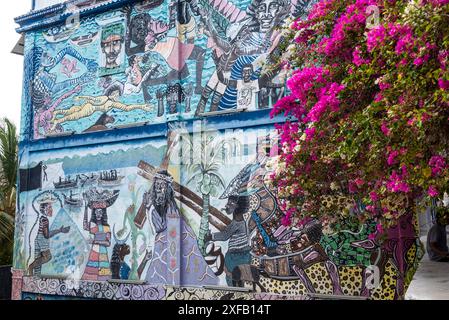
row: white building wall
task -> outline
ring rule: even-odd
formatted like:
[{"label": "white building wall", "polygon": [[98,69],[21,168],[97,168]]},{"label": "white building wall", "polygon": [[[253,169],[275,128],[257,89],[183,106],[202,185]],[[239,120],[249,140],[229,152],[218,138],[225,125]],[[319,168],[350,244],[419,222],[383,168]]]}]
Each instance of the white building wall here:
[{"label": "white building wall", "polygon": [[65,0],[35,0],[35,5],[34,9],[36,10],[51,6],[56,4],[65,2]]}]

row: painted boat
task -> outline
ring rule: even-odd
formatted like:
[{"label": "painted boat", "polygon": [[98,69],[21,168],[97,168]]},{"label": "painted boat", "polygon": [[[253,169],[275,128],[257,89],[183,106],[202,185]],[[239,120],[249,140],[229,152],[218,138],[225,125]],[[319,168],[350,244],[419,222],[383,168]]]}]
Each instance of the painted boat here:
[{"label": "painted boat", "polygon": [[99,32],[91,32],[91,33],[84,35],[76,37],[70,39],[70,42],[74,45],[76,45],[80,47],[86,46],[90,44],[98,39]]},{"label": "painted boat", "polygon": [[67,196],[67,195],[63,193],[64,201],[64,203],[70,206],[78,207],[82,207],[83,203],[83,199],[79,198],[74,198],[74,195],[72,191],[70,192],[70,196]]},{"label": "painted boat", "polygon": [[59,190],[63,189],[67,189],[76,188],[78,185],[78,181],[79,177],[77,176],[75,180],[71,179],[70,177],[66,177],[63,181],[61,177],[59,177],[59,182],[53,182],[55,189],[59,189]]},{"label": "painted boat", "polygon": [[145,0],[135,5],[135,8],[137,12],[146,12],[151,10],[163,4],[165,2],[162,0]]},{"label": "painted boat", "polygon": [[98,180],[98,185],[104,187],[110,187],[119,186],[122,182],[122,181],[125,177],[118,174],[117,170],[113,170],[109,171],[105,171],[100,173],[100,176]]},{"label": "painted boat", "polygon": [[104,187],[111,187],[118,186],[122,184],[122,180],[126,177],[122,176],[120,176],[116,178],[118,179],[112,180],[105,180],[99,179],[98,181],[98,185]]},{"label": "painted boat", "polygon": [[69,28],[64,25],[60,26],[55,26],[51,28],[47,31],[43,32],[43,35],[46,41],[52,43],[56,43],[68,40],[76,30],[75,28]]}]

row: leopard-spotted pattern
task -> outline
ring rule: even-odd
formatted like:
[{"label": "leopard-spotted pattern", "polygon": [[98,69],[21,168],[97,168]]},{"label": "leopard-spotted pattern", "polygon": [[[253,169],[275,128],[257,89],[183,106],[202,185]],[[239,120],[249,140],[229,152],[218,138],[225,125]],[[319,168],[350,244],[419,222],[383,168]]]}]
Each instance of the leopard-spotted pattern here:
[{"label": "leopard-spotted pattern", "polygon": [[261,277],[259,283],[266,289],[267,293],[285,295],[303,295],[307,293],[307,289],[300,280],[283,281],[264,277]]},{"label": "leopard-spotted pattern", "polygon": [[311,266],[304,270],[306,274],[310,280],[313,286],[316,293],[325,294],[333,294],[333,288],[331,279],[323,262],[317,263]]},{"label": "leopard-spotted pattern", "polygon": [[387,209],[392,212],[396,212],[397,214],[401,215],[407,212],[408,208],[409,208],[407,196],[401,195],[390,195],[390,197],[386,199],[382,199],[381,202],[382,207]]},{"label": "leopard-spotted pattern", "polygon": [[[354,206],[355,200],[351,197],[343,195],[322,195],[321,198],[321,204],[323,208],[333,208],[342,212]],[[396,195],[396,196],[381,200],[382,207],[386,208],[390,211],[395,212],[399,214],[405,214],[408,207],[408,200],[406,196],[400,195]]]},{"label": "leopard-spotted pattern", "polygon": [[353,206],[354,204],[354,199],[350,197],[341,195],[323,195],[321,198],[321,204],[323,208],[328,208],[326,209],[333,208],[341,212]]},{"label": "leopard-spotted pattern", "polygon": [[406,254],[406,260],[409,264],[413,264],[416,260],[418,248],[417,246],[412,246],[408,251]]},{"label": "leopard-spotted pattern", "polygon": [[254,258],[254,256],[251,260],[251,265],[255,266],[256,267],[260,267],[261,263],[260,264],[260,259]]},{"label": "leopard-spotted pattern", "polygon": [[379,286],[372,291],[371,296],[374,300],[394,300],[395,296],[397,284],[397,276],[398,270],[390,260],[386,263],[384,276],[382,278]]},{"label": "leopard-spotted pattern", "polygon": [[350,295],[355,296],[359,295],[362,289],[363,281],[363,277],[364,267],[360,266],[341,266],[339,272],[340,284],[344,295]]},{"label": "leopard-spotted pattern", "polygon": [[[340,266],[339,273],[340,284],[344,295],[353,296],[360,296],[363,285],[363,278],[364,266]],[[391,261],[388,261],[385,267],[385,273],[381,279],[380,285],[371,292],[372,298],[378,300],[392,300],[395,296],[397,281],[397,270]],[[284,281],[261,277],[260,284],[266,289],[267,293],[275,294],[300,295],[308,293],[304,284],[299,280]],[[306,269],[305,272],[309,278],[314,288],[316,293],[323,294],[333,294],[333,289],[331,280],[328,274],[324,263],[318,263]]]}]

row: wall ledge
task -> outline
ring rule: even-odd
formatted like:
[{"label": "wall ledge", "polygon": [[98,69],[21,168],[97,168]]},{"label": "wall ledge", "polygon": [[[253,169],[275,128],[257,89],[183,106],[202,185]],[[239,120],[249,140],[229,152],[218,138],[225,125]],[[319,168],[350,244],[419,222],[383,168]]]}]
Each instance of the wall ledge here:
[{"label": "wall ledge", "polygon": [[[112,10],[141,0],[105,0],[97,2],[99,0],[72,0],[61,4],[57,4],[49,7],[29,12],[14,19],[14,21],[21,26],[15,30],[19,33],[28,32],[35,30],[49,27],[63,22],[75,15],[79,14],[80,18],[83,17],[104,12],[108,10]],[[156,0],[146,0],[149,1],[158,1]]]}]

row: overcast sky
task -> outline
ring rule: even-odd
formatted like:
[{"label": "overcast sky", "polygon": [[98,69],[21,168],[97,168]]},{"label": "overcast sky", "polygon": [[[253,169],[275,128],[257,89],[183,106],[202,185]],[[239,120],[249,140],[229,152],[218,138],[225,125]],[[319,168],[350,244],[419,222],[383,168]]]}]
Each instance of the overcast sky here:
[{"label": "overcast sky", "polygon": [[1,98],[0,109],[0,117],[7,117],[19,127],[20,121],[20,114],[22,87],[23,57],[18,55],[12,54],[11,51],[21,36],[14,30],[17,26],[13,19],[18,16],[29,12],[31,5],[31,0],[8,0],[8,5],[3,5],[0,11],[0,33],[4,37],[0,48],[0,64],[1,68],[0,87]]}]

